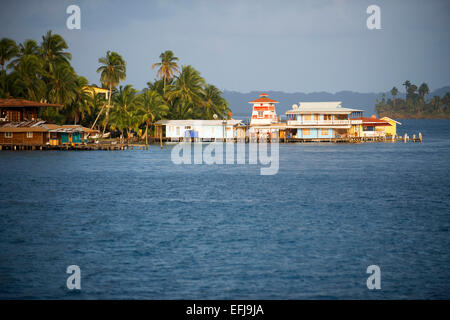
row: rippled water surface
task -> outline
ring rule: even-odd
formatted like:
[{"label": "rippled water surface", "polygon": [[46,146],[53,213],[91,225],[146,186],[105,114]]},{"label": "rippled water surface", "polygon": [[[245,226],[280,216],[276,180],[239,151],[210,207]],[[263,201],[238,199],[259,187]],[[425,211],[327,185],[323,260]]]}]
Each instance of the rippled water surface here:
[{"label": "rippled water surface", "polygon": [[[61,299],[176,299],[295,299],[450,298],[450,120],[404,120],[399,132],[424,133],[424,143],[393,143],[280,145],[280,167],[277,175],[260,176],[260,165],[175,165],[170,161],[171,147],[152,146],[149,151],[95,151],[85,152],[57,151],[0,152],[0,298]],[[66,286],[66,267],[74,264],[81,267],[81,291],[69,291]],[[373,264],[381,267],[381,291],[369,291],[366,286],[366,267]]]}]

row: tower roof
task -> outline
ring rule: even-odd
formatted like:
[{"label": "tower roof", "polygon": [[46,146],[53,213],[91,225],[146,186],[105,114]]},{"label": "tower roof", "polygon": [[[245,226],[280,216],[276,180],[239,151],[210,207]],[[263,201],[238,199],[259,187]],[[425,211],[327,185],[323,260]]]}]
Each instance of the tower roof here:
[{"label": "tower roof", "polygon": [[278,101],[268,98],[268,94],[264,93],[259,94],[260,98],[251,101],[248,103],[279,103]]}]

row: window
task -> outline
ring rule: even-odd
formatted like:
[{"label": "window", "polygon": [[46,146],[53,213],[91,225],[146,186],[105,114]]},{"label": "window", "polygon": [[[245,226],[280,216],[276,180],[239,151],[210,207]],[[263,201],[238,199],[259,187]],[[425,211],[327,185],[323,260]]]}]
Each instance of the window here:
[{"label": "window", "polygon": [[307,129],[302,129],[302,132],[303,136],[311,135],[310,134],[310,129],[309,128]]},{"label": "window", "polygon": [[305,114],[304,116],[304,120],[311,120],[311,115],[309,114]]},{"label": "window", "polygon": [[314,114],[314,120],[319,120],[320,119],[320,115],[318,114]]},{"label": "window", "polygon": [[174,129],[174,127],[173,126],[169,126],[169,130],[171,133]]},{"label": "window", "polygon": [[176,135],[179,136],[180,134],[180,127],[177,126],[176,129]]},{"label": "window", "polygon": [[33,132],[27,132],[27,133],[26,137],[29,138],[33,138]]},{"label": "window", "polygon": [[5,132],[5,138],[12,138],[13,136],[12,132]]},{"label": "window", "polygon": [[332,120],[331,117],[331,115],[329,115],[325,114],[324,116],[324,120]]},{"label": "window", "polygon": [[328,129],[322,129],[321,132],[322,132],[322,136],[328,136],[329,132],[328,133]]},{"label": "window", "polygon": [[263,118],[263,116],[264,112],[262,111],[258,111],[258,116],[259,118]]}]

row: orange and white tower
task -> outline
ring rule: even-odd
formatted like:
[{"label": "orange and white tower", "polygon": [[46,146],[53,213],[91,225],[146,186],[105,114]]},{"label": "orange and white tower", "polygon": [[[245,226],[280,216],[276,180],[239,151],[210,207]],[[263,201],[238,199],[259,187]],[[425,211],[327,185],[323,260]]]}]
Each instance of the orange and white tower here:
[{"label": "orange and white tower", "polygon": [[259,95],[260,98],[253,100],[248,103],[253,104],[253,108],[251,121],[250,125],[268,125],[279,122],[275,110],[275,104],[279,102],[269,98],[265,92]]}]

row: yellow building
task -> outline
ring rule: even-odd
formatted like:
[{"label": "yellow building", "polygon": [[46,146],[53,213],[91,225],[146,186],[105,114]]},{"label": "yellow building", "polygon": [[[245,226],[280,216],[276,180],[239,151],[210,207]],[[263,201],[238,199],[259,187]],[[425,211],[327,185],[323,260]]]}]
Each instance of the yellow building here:
[{"label": "yellow building", "polygon": [[105,99],[108,99],[109,94],[109,90],[107,89],[102,88],[94,86],[84,86],[83,89],[85,91],[92,92],[92,91],[96,93],[94,94],[103,94],[105,95]]},{"label": "yellow building", "polygon": [[362,120],[360,123],[352,120],[352,123],[350,128],[348,132],[349,132],[349,136],[354,137],[361,137],[362,135],[363,128],[362,124]]},{"label": "yellow building", "polygon": [[388,117],[384,117],[380,119],[387,122],[391,125],[389,126],[381,127],[383,128],[386,135],[387,136],[397,136],[396,127],[397,124],[401,125],[401,123],[395,120]]}]

